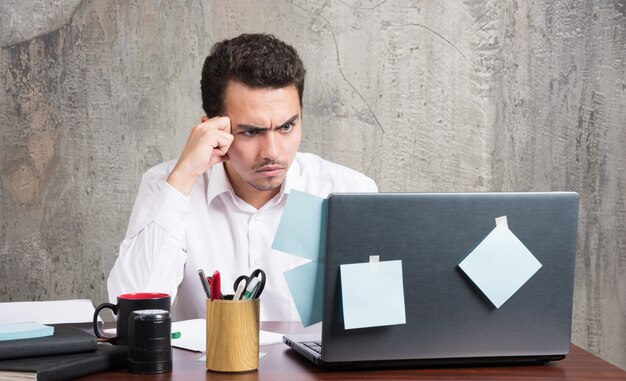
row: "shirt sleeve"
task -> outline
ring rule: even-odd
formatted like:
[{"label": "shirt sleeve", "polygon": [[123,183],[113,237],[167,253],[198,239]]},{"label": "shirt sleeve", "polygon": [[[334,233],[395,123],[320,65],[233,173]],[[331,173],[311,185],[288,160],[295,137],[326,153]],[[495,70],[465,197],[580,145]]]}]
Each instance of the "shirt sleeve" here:
[{"label": "shirt sleeve", "polygon": [[187,256],[185,248],[185,235],[190,207],[190,197],[179,192],[166,182],[165,178],[156,176],[149,171],[143,177],[131,216],[126,236],[120,246],[119,255],[109,275],[107,283],[109,300],[114,304],[118,295],[133,292],[162,292],[170,294],[172,303],[175,299],[178,287],[182,280]]},{"label": "shirt sleeve", "polygon": [[378,189],[377,185],[373,179],[364,176],[365,178],[362,185],[362,192],[367,192],[378,193]]}]

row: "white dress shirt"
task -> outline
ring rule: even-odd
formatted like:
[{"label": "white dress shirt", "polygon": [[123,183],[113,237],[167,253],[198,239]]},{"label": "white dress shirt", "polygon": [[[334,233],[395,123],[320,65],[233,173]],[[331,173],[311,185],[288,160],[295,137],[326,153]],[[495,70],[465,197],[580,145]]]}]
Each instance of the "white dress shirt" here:
[{"label": "white dress shirt", "polygon": [[132,212],[126,236],[120,247],[119,255],[108,277],[108,292],[110,301],[115,304],[117,295],[132,292],[168,292],[174,301],[173,318],[179,320],[205,317],[205,295],[197,273],[198,269],[204,269],[208,277],[219,269],[223,294],[234,293],[233,284],[236,277],[243,274],[248,275],[256,268],[262,268],[266,272],[267,282],[261,297],[261,320],[300,320],[282,273],[308,262],[308,260],[270,249],[290,188],[326,198],[331,192],[377,192],[377,187],[373,180],[360,173],[343,166],[324,160],[313,154],[297,153],[279,193],[258,210],[235,195],[229,182],[222,163],[215,165],[194,183],[190,196],[184,196],[165,181],[177,162],[171,161],[155,166],[144,174]]}]

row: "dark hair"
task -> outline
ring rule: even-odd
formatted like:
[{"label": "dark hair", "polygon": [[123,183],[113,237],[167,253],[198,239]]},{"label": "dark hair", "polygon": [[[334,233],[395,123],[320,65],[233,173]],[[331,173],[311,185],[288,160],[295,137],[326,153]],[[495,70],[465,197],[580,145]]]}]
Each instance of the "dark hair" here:
[{"label": "dark hair", "polygon": [[282,88],[291,85],[295,85],[297,89],[301,107],[304,86],[305,72],[304,66],[295,49],[271,35],[265,34],[243,34],[237,37],[219,42],[212,47],[210,55],[205,60],[202,71],[201,88],[203,108],[209,118],[223,114],[225,88],[230,80],[238,82],[252,88]]}]

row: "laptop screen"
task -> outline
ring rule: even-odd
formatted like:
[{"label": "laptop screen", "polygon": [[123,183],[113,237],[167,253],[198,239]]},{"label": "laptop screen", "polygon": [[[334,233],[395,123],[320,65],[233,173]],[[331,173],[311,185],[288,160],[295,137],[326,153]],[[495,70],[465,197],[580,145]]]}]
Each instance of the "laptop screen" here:
[{"label": "laptop screen", "polygon": [[[328,199],[322,340],[324,361],[362,361],[556,355],[568,353],[570,344],[573,288],[579,196],[572,192],[547,192],[543,193],[490,193],[422,194],[418,193],[332,194]],[[340,265],[366,263],[371,256],[379,256],[380,262],[401,261],[402,284],[406,323],[348,329],[344,316],[344,304],[341,283]],[[496,218],[505,216],[510,230],[541,265],[504,303],[497,308],[481,287],[460,268],[459,264],[480,245],[496,226]],[[371,300],[372,308],[376,306],[376,300]]]}]

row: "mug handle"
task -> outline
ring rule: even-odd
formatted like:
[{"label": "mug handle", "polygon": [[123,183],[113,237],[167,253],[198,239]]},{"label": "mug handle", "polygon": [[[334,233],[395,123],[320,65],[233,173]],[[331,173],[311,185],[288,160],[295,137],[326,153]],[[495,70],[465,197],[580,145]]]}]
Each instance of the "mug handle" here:
[{"label": "mug handle", "polygon": [[98,323],[97,319],[100,311],[105,308],[108,308],[112,310],[113,314],[117,315],[118,311],[118,306],[110,303],[103,303],[98,306],[95,310],[93,317],[93,326],[95,335],[99,338],[106,339],[107,341],[116,339],[118,337],[112,337],[104,336],[102,332],[99,330]]}]

